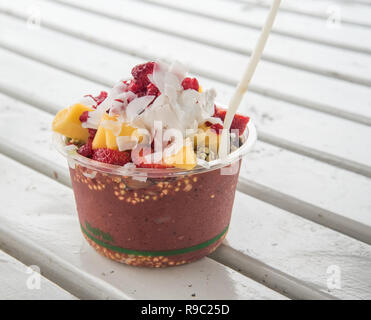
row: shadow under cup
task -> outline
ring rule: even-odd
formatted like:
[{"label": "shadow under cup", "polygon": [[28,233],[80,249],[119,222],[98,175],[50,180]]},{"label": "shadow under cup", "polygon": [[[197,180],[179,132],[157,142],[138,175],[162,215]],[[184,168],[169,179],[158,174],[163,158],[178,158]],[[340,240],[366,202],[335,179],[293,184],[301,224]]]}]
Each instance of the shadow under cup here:
[{"label": "shadow under cup", "polygon": [[[200,167],[189,171],[181,171],[177,169],[135,169],[131,174],[119,167],[104,164],[82,157],[76,153],[64,154],[70,163],[70,174],[78,212],[82,233],[91,246],[101,254],[113,260],[134,266],[153,267],[163,267],[181,265],[197,260],[213,252],[223,242],[228,230],[241,163],[241,157],[249,151],[256,139],[255,127],[250,123],[247,140],[239,149],[228,156],[229,160],[223,163],[219,161],[211,162],[209,168]],[[59,135],[56,142],[61,146],[62,139]]]}]

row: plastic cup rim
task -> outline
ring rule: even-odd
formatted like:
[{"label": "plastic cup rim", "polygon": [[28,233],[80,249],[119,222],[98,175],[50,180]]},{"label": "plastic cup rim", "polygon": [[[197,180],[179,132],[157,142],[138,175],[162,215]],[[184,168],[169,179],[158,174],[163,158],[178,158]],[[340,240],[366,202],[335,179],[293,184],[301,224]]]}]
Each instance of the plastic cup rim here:
[{"label": "plastic cup rim", "polygon": [[164,169],[154,168],[125,168],[122,166],[107,164],[90,159],[80,155],[75,150],[71,152],[66,149],[65,138],[64,136],[58,133],[53,133],[53,144],[59,153],[66,157],[71,167],[71,163],[79,165],[91,170],[103,173],[128,177],[161,177],[165,176],[169,177],[174,176],[180,176],[198,174],[223,168],[243,158],[253,147],[257,139],[257,131],[255,126],[251,119],[250,119],[245,130],[244,135],[246,139],[242,146],[238,149],[232,152],[224,159],[217,159],[209,162],[204,166],[198,164],[195,168],[188,170],[177,168],[168,168]]}]

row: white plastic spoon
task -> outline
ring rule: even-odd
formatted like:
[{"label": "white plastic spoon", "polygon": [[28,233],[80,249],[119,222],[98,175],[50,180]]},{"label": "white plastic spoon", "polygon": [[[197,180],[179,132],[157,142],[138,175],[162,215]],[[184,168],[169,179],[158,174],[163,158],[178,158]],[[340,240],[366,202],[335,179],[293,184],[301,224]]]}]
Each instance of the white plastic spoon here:
[{"label": "white plastic spoon", "polygon": [[231,100],[225,117],[221,139],[220,146],[219,154],[221,159],[225,159],[228,154],[229,144],[229,133],[231,124],[243,97],[243,96],[246,91],[256,69],[258,63],[261,57],[266,43],[272,28],[281,0],[274,0],[264,26],[259,37],[258,41],[249,61],[248,65],[240,82],[237,87],[235,92]]}]

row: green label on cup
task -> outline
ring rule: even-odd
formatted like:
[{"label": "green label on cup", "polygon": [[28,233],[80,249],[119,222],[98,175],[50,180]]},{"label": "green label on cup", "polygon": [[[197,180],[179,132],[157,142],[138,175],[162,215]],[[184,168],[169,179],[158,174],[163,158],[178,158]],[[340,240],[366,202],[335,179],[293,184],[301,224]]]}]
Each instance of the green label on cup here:
[{"label": "green label on cup", "polygon": [[[91,240],[100,246],[115,252],[128,254],[132,255],[143,256],[169,256],[188,253],[200,250],[209,246],[215,243],[224,236],[228,229],[229,225],[219,234],[213,238],[200,244],[185,248],[173,250],[161,251],[141,251],[123,248],[121,247],[115,246],[97,238],[89,232],[90,229],[86,230],[81,223],[81,228],[83,233]],[[93,230],[97,230],[95,227]]]},{"label": "green label on cup", "polygon": [[89,222],[85,221],[85,225],[87,230],[93,235],[99,238],[100,238],[105,241],[111,242],[113,243],[114,241],[111,235],[108,233],[102,231],[98,228],[95,228],[90,225]]}]

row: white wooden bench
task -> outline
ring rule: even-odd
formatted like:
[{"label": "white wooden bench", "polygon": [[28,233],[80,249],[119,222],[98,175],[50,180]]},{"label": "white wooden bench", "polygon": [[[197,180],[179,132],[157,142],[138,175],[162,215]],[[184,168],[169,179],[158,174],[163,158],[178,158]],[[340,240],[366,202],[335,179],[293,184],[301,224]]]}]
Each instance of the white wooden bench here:
[{"label": "white wooden bench", "polygon": [[[235,202],[231,227],[225,243],[209,257],[190,265],[159,270],[135,268],[111,262],[95,253],[80,234],[66,162],[51,146],[50,124],[56,111],[70,104],[84,94],[97,93],[130,72],[133,65],[162,57],[184,61],[204,86],[216,88],[220,104],[227,103],[247,61],[266,15],[270,1],[238,0],[110,0],[41,0],[0,0],[0,190],[2,207],[0,218],[0,299],[44,299],[371,299],[371,19],[371,0],[348,1],[284,0],[263,58],[241,107],[242,112],[251,115],[258,127],[259,139],[254,150],[244,161]],[[39,291],[27,289],[26,283],[30,276],[25,265],[37,265],[43,275]],[[334,6],[342,11],[341,25],[333,26],[327,20]]]}]

